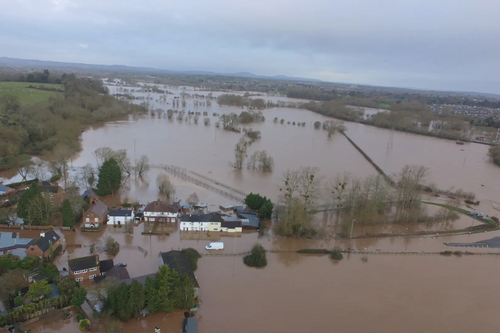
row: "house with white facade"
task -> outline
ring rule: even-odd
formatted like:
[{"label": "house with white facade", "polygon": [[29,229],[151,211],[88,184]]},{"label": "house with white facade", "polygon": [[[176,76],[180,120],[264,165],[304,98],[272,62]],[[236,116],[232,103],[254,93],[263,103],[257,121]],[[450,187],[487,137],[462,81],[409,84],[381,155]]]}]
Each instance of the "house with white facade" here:
[{"label": "house with white facade", "polygon": [[129,222],[133,222],[135,215],[134,216],[134,211],[131,209],[116,209],[114,210],[110,210],[108,214],[108,219],[107,224],[118,225],[124,225]]},{"label": "house with white facade", "polygon": [[178,209],[174,206],[168,203],[163,201],[158,200],[149,203],[143,210],[144,214],[143,217],[145,222],[167,222],[174,223],[178,221],[179,214]]},{"label": "house with white facade", "polygon": [[180,231],[221,231],[221,223],[225,221],[222,218],[221,214],[214,212],[213,213],[201,214],[202,213],[194,214],[186,214],[181,216],[180,221]]}]

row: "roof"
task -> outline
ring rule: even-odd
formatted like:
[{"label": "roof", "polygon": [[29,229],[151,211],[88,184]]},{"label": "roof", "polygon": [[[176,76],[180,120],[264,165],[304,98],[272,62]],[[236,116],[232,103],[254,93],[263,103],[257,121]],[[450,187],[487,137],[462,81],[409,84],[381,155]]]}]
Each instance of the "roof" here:
[{"label": "roof", "polygon": [[225,204],[220,204],[220,206],[219,207],[223,209],[233,209],[234,206],[231,204],[227,204],[227,203]]},{"label": "roof", "polygon": [[226,220],[221,223],[221,227],[231,228],[242,227],[242,225],[243,225],[241,220],[236,220],[230,221]]},{"label": "roof", "polygon": [[189,318],[185,318],[183,324],[183,333],[196,333],[198,332],[197,327],[197,319],[193,317],[187,317]]},{"label": "roof", "polygon": [[114,210],[110,210],[108,214],[110,216],[132,216],[133,214],[133,210],[125,209],[118,209]]},{"label": "roof", "polygon": [[98,255],[92,255],[90,256],[82,257],[68,260],[68,265],[71,271],[77,271],[81,270],[95,267],[99,266],[99,260]]},{"label": "roof", "polygon": [[50,181],[43,181],[42,180],[41,185],[48,185],[48,186],[52,185]]},{"label": "roof", "polygon": [[183,222],[223,222],[222,216],[218,213],[214,213],[200,214],[186,214],[181,216],[180,221]]},{"label": "roof", "polygon": [[89,197],[97,195],[93,192],[93,190],[92,189],[88,189],[81,195],[82,199],[85,199]]},{"label": "roof", "polygon": [[103,260],[99,261],[100,271],[101,273],[105,273],[107,272],[114,267],[114,263],[113,259],[109,259],[107,260]]},{"label": "roof", "polygon": [[164,212],[177,213],[177,209],[174,206],[163,201],[157,200],[158,201],[149,202],[151,203],[147,204],[143,211],[146,212]]},{"label": "roof", "polygon": [[0,232],[0,250],[6,251],[8,250],[12,250],[18,248],[28,248],[33,239],[29,238],[17,238],[18,233],[10,232]]},{"label": "roof", "polygon": [[204,208],[208,207],[208,204],[207,203],[199,202],[195,204],[194,203],[193,207]]},{"label": "roof", "polygon": [[38,248],[44,252],[48,250],[50,248],[50,244],[54,244],[56,241],[60,239],[60,237],[54,230],[50,230],[50,231],[45,232],[43,238],[42,236],[32,243],[30,244],[38,246]]},{"label": "roof", "polygon": [[184,252],[172,250],[167,252],[160,252],[163,263],[167,265],[172,269],[176,271],[180,274],[186,274],[193,280],[195,287],[199,287],[199,285],[189,262]]},{"label": "roof", "polygon": [[98,216],[103,218],[106,217],[106,213],[108,209],[108,208],[105,204],[100,201],[96,201],[89,209],[88,213],[92,212]]},{"label": "roof", "polygon": [[58,192],[60,188],[59,186],[51,185],[40,185],[39,188],[40,192],[45,192],[56,193]]},{"label": "roof", "polygon": [[0,192],[5,192],[11,188],[9,187],[4,185],[0,185]]},{"label": "roof", "polygon": [[242,222],[243,227],[249,227],[258,228],[260,224],[260,221],[258,217],[254,214],[248,214],[238,213],[238,216],[242,218],[243,219]]},{"label": "roof", "polygon": [[47,299],[56,298],[60,296],[60,294],[58,290],[57,285],[54,283],[49,284],[49,285],[51,288],[51,293],[43,298]]},{"label": "roof", "polygon": [[133,280],[137,281],[143,285],[145,285],[147,277],[148,278],[154,278],[156,274],[157,273],[153,273],[145,275],[144,275],[128,279],[121,281],[129,285],[132,284]]},{"label": "roof", "polygon": [[130,276],[126,267],[121,267],[115,266],[112,268],[107,272],[106,273],[106,278],[108,278],[113,277],[118,279],[119,280],[125,280],[130,279]]}]

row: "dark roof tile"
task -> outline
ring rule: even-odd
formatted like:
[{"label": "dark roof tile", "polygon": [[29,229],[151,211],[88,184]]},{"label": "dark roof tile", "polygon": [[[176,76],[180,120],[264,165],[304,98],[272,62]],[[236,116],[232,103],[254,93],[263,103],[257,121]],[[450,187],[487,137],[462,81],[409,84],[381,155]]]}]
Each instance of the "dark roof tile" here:
[{"label": "dark roof tile", "polygon": [[89,256],[72,259],[68,260],[68,265],[71,271],[75,272],[80,270],[87,269],[100,266],[99,265],[99,259],[97,255],[93,255]]},{"label": "dark roof tile", "polygon": [[168,265],[170,268],[176,271],[180,274],[186,274],[194,281],[195,287],[199,287],[199,285],[193,271],[187,258],[184,252],[172,250],[173,251],[164,252],[160,253],[164,264]]}]

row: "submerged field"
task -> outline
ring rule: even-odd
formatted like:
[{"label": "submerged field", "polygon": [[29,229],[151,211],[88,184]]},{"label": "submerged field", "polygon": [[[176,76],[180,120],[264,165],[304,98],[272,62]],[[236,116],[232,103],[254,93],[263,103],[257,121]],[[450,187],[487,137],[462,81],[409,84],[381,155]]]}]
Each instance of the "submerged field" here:
[{"label": "submerged field", "polygon": [[[11,94],[16,96],[19,98],[21,105],[32,105],[38,103],[47,101],[50,97],[63,96],[64,85],[60,84],[37,83],[21,82],[0,82],[0,98],[7,94]],[[31,86],[34,88],[27,88]],[[54,91],[50,90],[54,88]]]}]

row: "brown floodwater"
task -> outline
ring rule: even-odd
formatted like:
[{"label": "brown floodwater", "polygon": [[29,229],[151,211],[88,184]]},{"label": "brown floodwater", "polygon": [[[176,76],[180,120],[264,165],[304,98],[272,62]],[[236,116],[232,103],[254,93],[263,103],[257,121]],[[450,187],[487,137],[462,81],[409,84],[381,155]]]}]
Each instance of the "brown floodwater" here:
[{"label": "brown floodwater", "polygon": [[[500,256],[449,257],[408,255],[370,255],[367,262],[361,261],[362,255],[350,255],[337,264],[328,258],[284,252],[268,254],[268,268],[252,269],[243,265],[241,256],[202,257],[196,274],[201,288],[201,305],[197,317],[201,331],[496,331],[496,306],[495,291],[500,285],[495,278]],[[93,127],[81,135],[83,150],[72,162],[73,167],[95,162],[92,152],[99,147],[108,146],[114,149],[126,149],[132,160],[146,153],[152,164],[168,164],[183,167],[247,192],[260,192],[276,200],[283,171],[304,166],[317,166],[325,182],[339,173],[349,172],[356,177],[372,176],[377,172],[342,135],[336,134],[328,140],[326,132],[313,129],[313,121],[329,119],[308,111],[286,108],[263,110],[267,122],[248,126],[261,131],[263,138],[251,145],[248,152],[265,149],[275,158],[275,171],[270,175],[247,170],[234,171],[230,165],[235,145],[241,135],[214,128],[217,118],[211,113],[241,112],[241,108],[219,107],[214,100],[211,107],[195,107],[189,98],[185,111],[208,111],[212,126],[203,126],[202,115],[198,124],[168,120],[163,112],[127,119]],[[151,229],[151,225],[143,223],[135,227],[132,234],[126,234],[122,228],[105,227],[97,233],[64,232],[65,243],[87,245],[111,235],[123,246],[114,261],[128,263],[127,269],[132,277],[155,272],[159,264],[158,252],[193,247],[206,254],[205,245],[213,241],[224,241],[226,254],[246,252],[258,241],[268,250],[335,247],[374,250],[413,252],[451,250],[443,242],[471,242],[499,236],[499,232],[452,236],[401,237],[396,234],[419,230],[440,230],[437,226],[398,226],[391,229],[395,237],[336,240],[301,240],[276,237],[269,232],[259,239],[257,233],[235,235],[179,232],[177,224],[166,226],[163,231],[170,234],[159,236],[140,235]],[[394,132],[392,148],[387,148],[390,131],[353,123],[346,123],[348,134],[387,173],[397,172],[404,164],[420,164],[429,167],[431,180],[444,190],[452,186],[475,192],[485,213],[494,214],[491,203],[500,201],[500,169],[491,163],[487,154],[488,147],[476,144],[457,145],[452,141]],[[157,199],[156,178],[161,170],[152,168],[143,179],[131,178],[120,194],[122,200],[129,198],[145,203]],[[125,324],[123,330],[127,332],[152,331],[157,324],[165,331],[180,331],[183,313],[157,315]],[[220,203],[237,203],[204,189],[172,177],[176,187],[176,198],[183,199],[194,192],[214,210]],[[55,261],[58,266],[67,266],[67,259],[89,254],[89,247],[70,247]],[[372,228],[354,225],[354,235],[387,231],[382,227]],[[272,123],[274,116],[286,121],[307,122],[305,127]],[[464,228],[478,223],[462,216],[452,228]],[[150,93],[153,108],[172,109],[172,104],[156,102],[158,95]],[[500,252],[496,249],[470,249],[475,252]],[[428,212],[434,214],[438,208],[428,206]],[[282,96],[272,100],[288,100]]]}]

